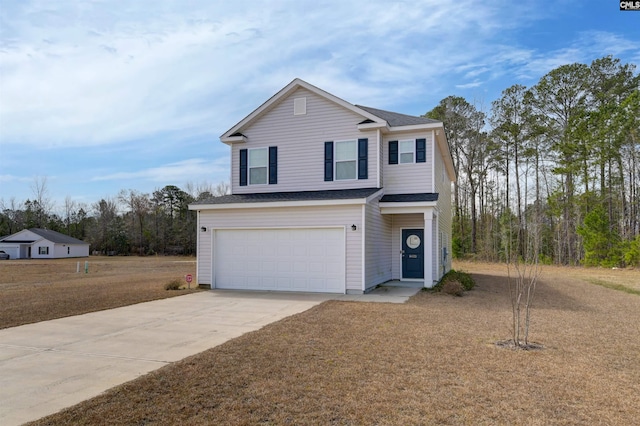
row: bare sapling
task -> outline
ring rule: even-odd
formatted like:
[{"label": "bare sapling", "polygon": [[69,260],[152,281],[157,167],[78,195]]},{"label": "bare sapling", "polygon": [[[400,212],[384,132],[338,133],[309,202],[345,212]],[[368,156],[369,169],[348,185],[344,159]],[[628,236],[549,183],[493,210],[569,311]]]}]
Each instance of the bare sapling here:
[{"label": "bare sapling", "polygon": [[525,349],[539,348],[539,345],[533,344],[529,341],[529,335],[531,320],[531,315],[536,287],[541,271],[539,255],[540,251],[540,242],[538,216],[536,211],[533,215],[532,221],[526,229],[519,224],[508,227],[511,234],[515,227],[516,235],[514,239],[509,238],[506,249],[509,289],[510,298],[512,307],[512,343],[516,348]]}]

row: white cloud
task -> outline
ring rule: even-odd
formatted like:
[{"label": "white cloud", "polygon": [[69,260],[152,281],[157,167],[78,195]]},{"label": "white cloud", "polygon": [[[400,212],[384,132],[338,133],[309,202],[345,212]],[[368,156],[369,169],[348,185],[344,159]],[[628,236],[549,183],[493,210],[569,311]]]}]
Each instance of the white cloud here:
[{"label": "white cloud", "polygon": [[474,82],[463,84],[456,85],[455,87],[461,89],[465,89],[478,87],[482,85],[482,82],[478,81],[474,81]]},{"label": "white cloud", "polygon": [[103,175],[94,176],[90,179],[93,181],[124,180],[129,181],[137,179],[155,182],[179,182],[184,180],[185,176],[189,176],[193,178],[210,176],[217,173],[228,171],[228,159],[224,158],[220,158],[214,161],[200,158],[193,158],[163,165],[156,167],[147,168],[129,172],[119,172]]},{"label": "white cloud", "polygon": [[4,175],[0,175],[0,182],[6,183],[17,182],[31,182],[34,178],[30,178],[8,174],[2,174]]}]

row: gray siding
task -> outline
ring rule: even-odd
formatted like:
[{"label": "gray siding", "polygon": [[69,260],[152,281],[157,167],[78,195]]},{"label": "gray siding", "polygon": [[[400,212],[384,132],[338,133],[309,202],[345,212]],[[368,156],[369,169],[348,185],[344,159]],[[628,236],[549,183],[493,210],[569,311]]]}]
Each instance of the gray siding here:
[{"label": "gray siding", "polygon": [[445,171],[443,158],[436,143],[435,148],[435,190],[439,195],[437,205],[439,213],[438,218],[439,231],[438,238],[441,239],[441,234],[445,234],[445,242],[448,254],[446,264],[442,263],[442,242],[439,240],[438,268],[439,272],[438,279],[451,268],[452,250],[452,204],[451,200],[452,194],[452,184],[447,173]]},{"label": "gray siding", "polygon": [[381,215],[378,203],[379,197],[370,203],[366,205],[365,244],[365,257],[366,261],[365,274],[365,287],[367,289],[392,279],[392,275],[391,256],[392,252],[391,245],[391,235],[392,215]]},{"label": "gray siding", "polygon": [[[257,119],[243,131],[249,142],[233,144],[231,151],[231,170],[232,194],[249,193],[360,188],[374,187],[377,185],[376,168],[376,156],[378,152],[377,131],[360,132],[356,125],[365,118],[305,89],[300,88]],[[368,138],[368,179],[324,182],[324,141],[354,140],[359,138]],[[239,149],[256,148],[278,146],[278,185],[257,185],[239,186]],[[294,98],[306,97],[307,113],[303,115],[294,115]]]},{"label": "gray siding", "polygon": [[[385,194],[418,193],[432,192],[432,157],[433,148],[432,131],[427,132],[385,135],[383,142],[382,152],[383,156],[382,171],[384,179]],[[390,140],[418,139],[416,138],[426,138],[426,163],[418,163],[396,164],[390,165],[388,156],[389,152],[388,144]]]},{"label": "gray siding", "polygon": [[[197,244],[197,283],[210,286],[212,283],[212,261],[213,257],[212,244],[212,234],[210,227],[213,222],[209,217],[211,213],[198,212],[198,218],[199,222],[197,226],[198,241]],[[208,230],[207,232],[201,232],[200,230],[202,226],[206,226]]]},{"label": "gray siding", "polygon": [[[208,227],[206,233],[200,232],[200,244],[198,254],[198,284],[211,284],[213,255],[211,248],[212,231],[216,229],[235,228],[255,228],[259,229],[274,228],[315,227],[329,226],[327,227],[343,226],[347,229],[346,236],[346,290],[354,292],[362,292],[362,205],[347,205],[343,206],[333,206],[256,208],[200,211],[200,226]],[[351,231],[351,224],[357,225],[357,231]]]}]

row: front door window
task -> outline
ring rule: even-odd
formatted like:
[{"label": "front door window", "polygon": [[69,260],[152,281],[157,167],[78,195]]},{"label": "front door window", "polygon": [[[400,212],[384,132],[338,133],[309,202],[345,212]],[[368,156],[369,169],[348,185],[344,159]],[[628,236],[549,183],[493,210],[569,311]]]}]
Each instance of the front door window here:
[{"label": "front door window", "polygon": [[424,229],[402,229],[402,279],[424,279]]}]

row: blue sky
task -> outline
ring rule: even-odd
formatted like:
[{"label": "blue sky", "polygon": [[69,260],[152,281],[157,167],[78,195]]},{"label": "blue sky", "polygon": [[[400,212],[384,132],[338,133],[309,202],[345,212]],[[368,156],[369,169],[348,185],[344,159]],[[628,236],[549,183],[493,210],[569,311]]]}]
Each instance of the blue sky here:
[{"label": "blue sky", "polygon": [[572,62],[588,63],[609,53],[627,63],[640,64],[640,12],[622,12],[615,0],[487,1],[268,0],[110,1],[0,0],[0,201],[32,199],[34,179],[46,177],[50,197],[60,209],[66,196],[87,205],[127,188],[146,193],[165,186],[229,181],[229,149],[218,137],[297,76],[351,103],[416,115],[424,114],[446,96],[459,95],[488,108],[501,91],[514,84],[532,85],[553,68]]}]

